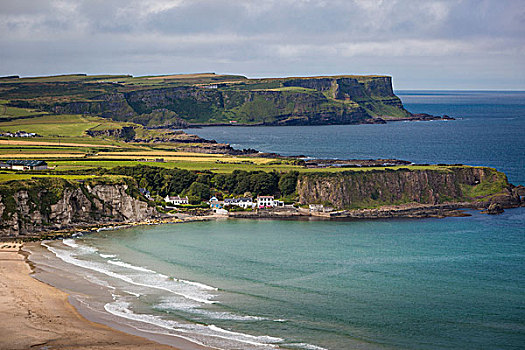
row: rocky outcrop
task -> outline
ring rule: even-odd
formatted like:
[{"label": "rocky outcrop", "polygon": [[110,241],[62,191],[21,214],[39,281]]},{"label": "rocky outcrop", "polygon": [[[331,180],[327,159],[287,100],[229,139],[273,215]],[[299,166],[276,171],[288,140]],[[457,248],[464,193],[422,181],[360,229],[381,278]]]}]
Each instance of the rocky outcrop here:
[{"label": "rocky outcrop", "polygon": [[94,130],[87,130],[86,133],[87,135],[95,137],[109,137],[123,140],[128,141],[134,140],[136,134],[135,132],[135,128],[130,126],[124,126],[124,127],[112,129]]},{"label": "rocky outcrop", "polygon": [[307,204],[317,203],[329,205],[339,209],[373,208],[388,205],[397,205],[409,203],[430,204],[438,204],[454,202],[467,202],[476,207],[485,208],[494,203],[498,203],[504,208],[519,206],[521,201],[519,196],[512,191],[512,187],[507,181],[505,175],[491,168],[458,166],[459,167],[431,167],[427,170],[411,170],[407,169],[371,171],[349,171],[338,173],[323,173],[303,174],[298,178],[297,191],[300,203]]},{"label": "rocky outcrop", "polygon": [[491,203],[488,207],[484,212],[485,213],[491,215],[495,215],[500,214],[504,212],[504,210],[501,204],[496,202],[495,203]]},{"label": "rocky outcrop", "polygon": [[100,180],[91,180],[83,182],[71,181],[59,178],[40,178],[31,180],[13,181],[1,184],[0,189],[0,236],[6,236],[17,237],[37,234],[42,232],[72,228],[78,226],[86,226],[119,222],[123,223],[141,221],[155,217],[157,213],[155,207],[150,207],[146,201],[141,200],[134,184],[123,180],[112,183]]}]

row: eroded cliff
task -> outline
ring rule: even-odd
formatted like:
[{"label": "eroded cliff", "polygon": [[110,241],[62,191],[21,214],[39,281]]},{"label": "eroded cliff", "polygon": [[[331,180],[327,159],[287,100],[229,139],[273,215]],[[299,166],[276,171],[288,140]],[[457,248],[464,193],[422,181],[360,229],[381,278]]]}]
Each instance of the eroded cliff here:
[{"label": "eroded cliff", "polygon": [[518,192],[509,184],[505,175],[491,168],[458,166],[454,167],[414,170],[409,169],[366,171],[347,171],[339,173],[323,173],[303,174],[298,178],[297,191],[301,204],[317,203],[332,206],[338,209],[348,209],[373,208],[388,205],[397,205],[410,203],[429,204],[438,204],[450,202],[470,202],[474,207],[485,208],[493,202],[499,202],[504,208],[520,205],[520,197]]},{"label": "eroded cliff", "polygon": [[68,180],[61,178],[32,178],[34,179],[12,181],[0,184],[0,236],[10,236],[15,237],[29,235],[41,232],[66,229],[76,226],[100,224],[111,222],[134,222],[152,218],[157,215],[156,209],[149,206],[147,202],[142,200],[132,180],[121,179],[108,181],[103,179],[77,180]]}]

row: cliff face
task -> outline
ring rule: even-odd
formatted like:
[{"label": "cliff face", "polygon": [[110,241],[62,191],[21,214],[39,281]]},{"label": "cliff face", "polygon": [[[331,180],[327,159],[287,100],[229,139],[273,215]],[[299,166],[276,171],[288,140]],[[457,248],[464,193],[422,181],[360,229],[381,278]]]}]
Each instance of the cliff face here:
[{"label": "cliff face", "polygon": [[485,207],[492,201],[497,201],[508,207],[520,204],[520,197],[512,191],[512,187],[508,183],[505,175],[490,168],[452,167],[447,170],[441,169],[417,170],[399,169],[399,170],[304,174],[299,177],[297,188],[300,202],[304,204],[317,203],[331,205],[339,209],[352,209],[378,207],[384,205],[395,205],[408,203],[437,204],[447,202],[473,202],[478,206]]},{"label": "cliff face", "polygon": [[61,114],[93,114],[121,121],[130,121],[151,127],[160,126],[175,127],[189,124],[202,125],[228,123],[232,121],[242,124],[269,125],[309,125],[383,123],[382,116],[388,116],[396,118],[406,118],[412,116],[404,109],[400,99],[393,93],[391,76],[342,76],[335,77],[290,78],[274,79],[256,79],[210,87],[197,84],[178,86],[158,86],[146,87],[134,90],[127,88],[91,97],[81,101],[56,103],[48,106],[37,106]]},{"label": "cliff face", "polygon": [[14,237],[54,230],[71,228],[75,226],[101,224],[109,222],[126,222],[139,221],[154,217],[157,213],[153,207],[131,195],[135,188],[124,181],[113,183],[90,181],[84,183],[57,178],[41,178],[36,179],[3,183],[0,187],[0,236],[10,236]]}]

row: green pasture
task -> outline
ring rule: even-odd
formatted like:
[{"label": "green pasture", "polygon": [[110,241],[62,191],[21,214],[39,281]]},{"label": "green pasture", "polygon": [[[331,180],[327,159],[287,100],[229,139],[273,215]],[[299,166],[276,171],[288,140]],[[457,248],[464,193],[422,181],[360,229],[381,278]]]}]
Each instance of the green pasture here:
[{"label": "green pasture", "polygon": [[80,180],[100,178],[123,177],[118,175],[106,175],[102,177],[95,175],[64,175],[60,174],[52,175],[42,175],[38,174],[24,173],[13,172],[11,173],[0,173],[0,182],[5,182],[15,180],[25,180],[35,178],[62,178],[68,180]]},{"label": "green pasture", "polygon": [[78,115],[45,115],[40,117],[22,119],[4,122],[0,122],[0,131],[7,132],[15,132],[21,130],[28,132],[33,132],[43,136],[70,136],[74,137],[83,135],[86,130],[95,127],[101,124],[89,119],[91,118]]},{"label": "green pasture", "polygon": [[243,161],[240,157],[237,162],[203,161],[183,160],[160,162],[148,162],[132,160],[95,160],[75,159],[61,160],[57,159],[48,161],[48,164],[58,170],[86,169],[99,167],[104,168],[111,168],[119,166],[126,166],[145,165],[166,168],[176,168],[197,171],[210,171],[220,173],[230,173],[235,170],[272,172],[270,171],[285,172],[294,170],[305,173],[328,173],[348,171],[359,171],[357,172],[396,170],[407,169],[412,171],[421,170],[429,170],[450,171],[452,166],[443,166],[433,165],[425,166],[421,165],[409,166],[381,167],[345,167],[323,168],[308,168],[283,162],[272,162],[265,164],[257,164],[250,162]]}]

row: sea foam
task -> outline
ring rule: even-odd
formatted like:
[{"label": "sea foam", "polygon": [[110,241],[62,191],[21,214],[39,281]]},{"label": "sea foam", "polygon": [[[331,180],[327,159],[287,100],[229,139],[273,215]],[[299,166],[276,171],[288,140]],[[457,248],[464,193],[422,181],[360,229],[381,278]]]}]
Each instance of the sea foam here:
[{"label": "sea foam", "polygon": [[202,345],[216,347],[220,349],[241,348],[246,349],[272,349],[278,347],[274,344],[281,343],[284,339],[268,336],[257,336],[236,332],[229,331],[213,325],[186,324],[171,320],[167,320],[157,316],[145,314],[138,314],[132,311],[129,302],[117,298],[114,302],[108,303],[104,306],[106,311],[116,316],[156,326],[165,330],[164,334],[181,337]]},{"label": "sea foam", "polygon": [[[159,274],[153,271],[139,274],[133,272],[145,272],[143,271],[136,271],[138,267],[131,265],[125,267],[129,270],[134,270],[127,274],[112,270],[110,262],[99,262],[88,260],[78,259],[75,255],[85,255],[86,248],[74,242],[67,242],[73,245],[66,245],[69,247],[76,245],[73,250],[58,248],[42,242],[42,244],[64,262],[80,267],[101,273],[133,285],[165,291],[188,299],[199,303],[208,304],[217,303],[212,299],[214,295],[207,292],[210,288],[201,288],[196,284],[190,284],[173,279],[168,278],[165,275]],[[130,269],[129,266],[132,266],[136,269]]]}]

